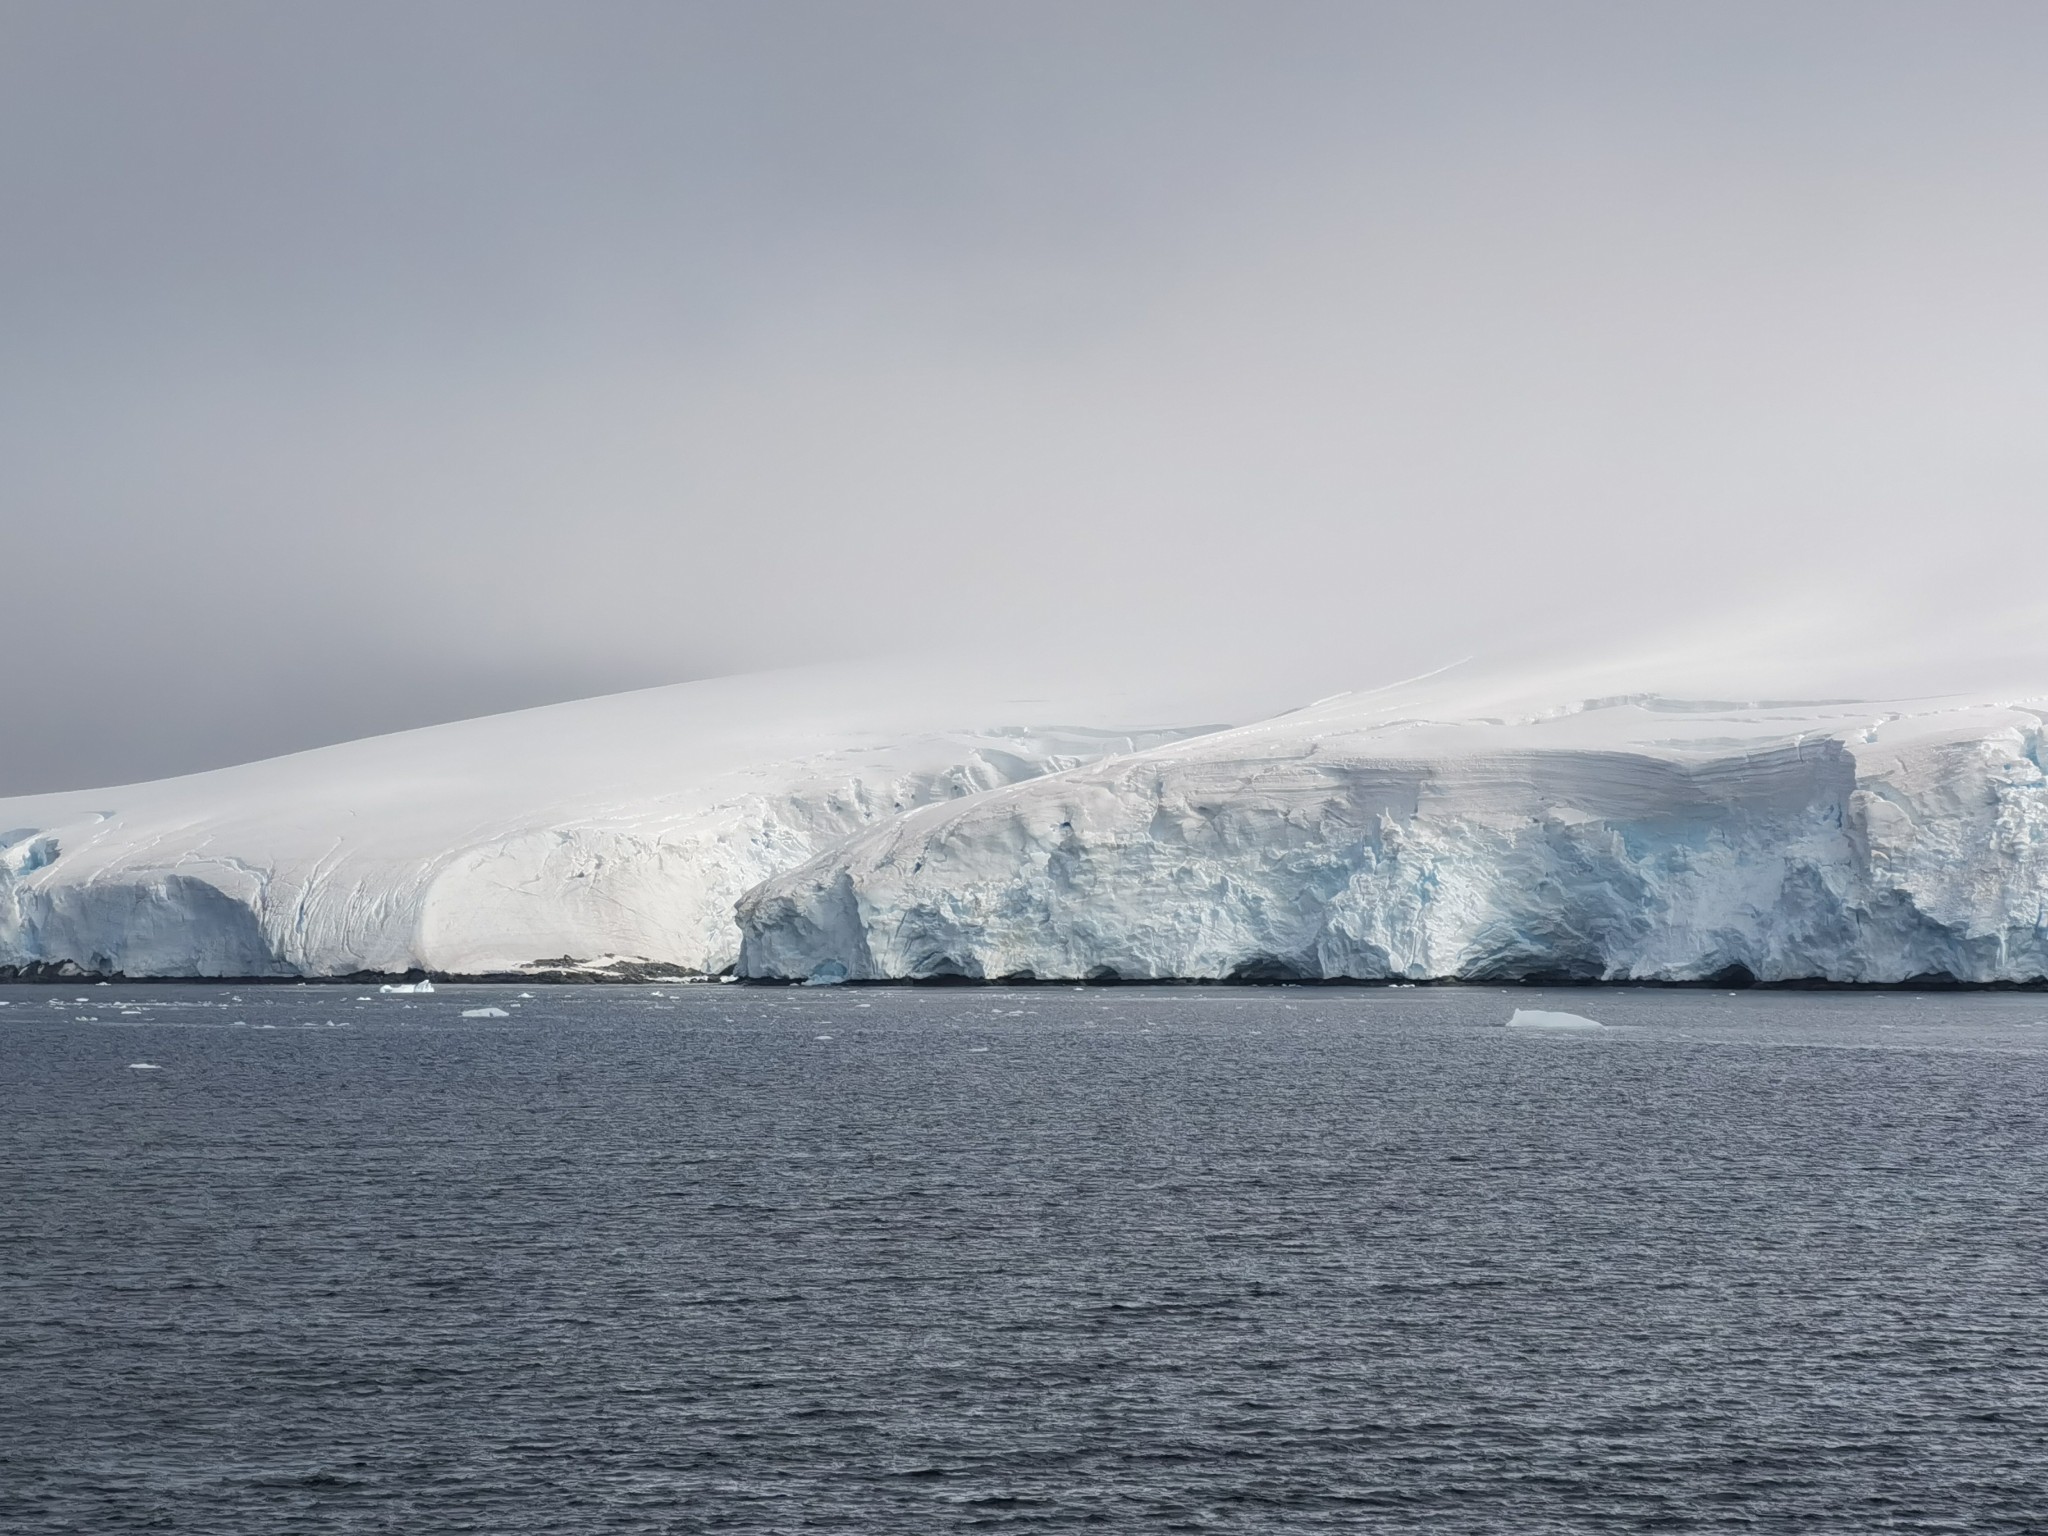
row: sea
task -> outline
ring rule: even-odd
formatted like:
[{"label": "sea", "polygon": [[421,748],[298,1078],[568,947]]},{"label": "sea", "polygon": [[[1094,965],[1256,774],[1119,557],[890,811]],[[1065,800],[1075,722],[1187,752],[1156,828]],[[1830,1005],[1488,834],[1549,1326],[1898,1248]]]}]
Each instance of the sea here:
[{"label": "sea", "polygon": [[[2048,1530],[2048,993],[1293,987],[765,988],[744,985],[456,986],[410,995],[348,985],[61,984],[0,986],[0,1529],[10,1533],[1211,1532],[2037,1532]],[[1599,1029],[1509,1028],[1516,1008],[1577,1013]]]}]

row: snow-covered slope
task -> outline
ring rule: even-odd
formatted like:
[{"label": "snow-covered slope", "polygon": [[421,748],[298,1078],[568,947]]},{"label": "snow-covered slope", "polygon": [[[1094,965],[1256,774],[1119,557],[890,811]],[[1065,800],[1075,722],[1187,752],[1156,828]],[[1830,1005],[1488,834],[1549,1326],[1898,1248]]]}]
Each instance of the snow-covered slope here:
[{"label": "snow-covered slope", "polygon": [[[778,978],[1549,977],[1697,979],[1726,974],[1889,982],[1937,972],[1980,982],[2048,977],[2048,700],[2020,688],[1893,702],[1775,702],[1713,689],[1729,648],[1716,644],[1587,668],[1528,663],[1520,676],[1471,667],[1274,716],[1286,684],[1172,690],[1099,681],[1046,693],[918,667],[859,667],[722,679],[437,727],[154,784],[0,801],[0,965],[151,975],[328,975],[421,969],[454,974],[627,963]],[[1814,678],[1811,654],[1763,645]]]},{"label": "snow-covered slope", "polygon": [[2042,735],[2048,700],[1935,699],[1889,703],[1746,703],[1639,695],[1588,698],[1432,684],[1336,700],[1283,718],[1122,757],[889,819],[762,885],[741,901],[742,973],[766,977],[1306,977],[1701,979],[1718,975],[1889,982],[1938,972],[1977,982],[2048,976],[2048,793]]},{"label": "snow-covered slope", "polygon": [[0,800],[0,965],[153,975],[332,975],[363,971],[499,972],[546,961],[638,960],[713,973],[737,956],[734,902],[746,888],[852,832],[907,808],[954,798],[1216,725],[1159,692],[1143,700],[1107,687],[1060,701],[953,680],[928,668],[852,667],[713,680],[468,721],[140,786]]}]

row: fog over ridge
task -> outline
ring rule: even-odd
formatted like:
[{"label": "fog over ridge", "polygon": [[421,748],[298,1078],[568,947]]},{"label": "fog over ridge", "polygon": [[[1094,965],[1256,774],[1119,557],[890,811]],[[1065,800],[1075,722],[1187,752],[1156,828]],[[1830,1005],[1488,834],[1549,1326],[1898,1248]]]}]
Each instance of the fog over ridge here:
[{"label": "fog over ridge", "polygon": [[2048,231],[2048,15],[2029,5],[1025,5],[184,6],[0,6],[0,510],[19,663],[8,674],[0,794],[130,780],[553,698],[861,654],[1091,653],[1140,667],[1298,669],[1307,688],[1369,686],[1465,656],[1784,628],[1783,673],[1831,634],[1972,687],[1986,657],[2037,655],[2043,607]]}]

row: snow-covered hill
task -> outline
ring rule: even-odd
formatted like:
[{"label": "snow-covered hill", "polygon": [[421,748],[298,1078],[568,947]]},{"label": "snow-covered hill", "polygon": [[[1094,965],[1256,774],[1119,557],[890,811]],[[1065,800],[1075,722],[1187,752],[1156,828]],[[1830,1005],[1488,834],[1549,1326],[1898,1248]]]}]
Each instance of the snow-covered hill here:
[{"label": "snow-covered hill", "polygon": [[448,974],[645,966],[779,978],[1549,977],[1699,979],[1722,975],[1891,982],[1937,972],[1980,982],[2048,977],[2048,699],[2013,690],[1889,702],[1787,702],[1715,692],[1679,657],[1646,655],[1625,666],[1447,674],[1276,715],[1277,690],[1169,690],[1103,682],[1054,694],[946,679],[927,667],[859,667],[716,680],[437,727],[156,784],[0,801],[0,966],[149,975],[331,975],[423,969]]},{"label": "snow-covered hill", "polygon": [[927,669],[854,667],[712,680],[461,722],[151,784],[0,801],[0,965],[148,975],[337,975],[363,971],[507,972],[545,962],[641,962],[706,973],[730,967],[739,951],[733,904],[748,887],[876,820],[1216,725],[1163,692],[1141,700],[1107,685],[1057,703],[1024,690],[978,687]]},{"label": "snow-covered hill", "polygon": [[1715,976],[1885,982],[1938,973],[1978,982],[2048,977],[2048,789],[2042,740],[2048,702],[1740,703],[1629,696],[1557,701],[1410,690],[1352,699],[894,817],[764,883],[741,901],[742,972],[767,977],[1472,978],[1703,979]]}]

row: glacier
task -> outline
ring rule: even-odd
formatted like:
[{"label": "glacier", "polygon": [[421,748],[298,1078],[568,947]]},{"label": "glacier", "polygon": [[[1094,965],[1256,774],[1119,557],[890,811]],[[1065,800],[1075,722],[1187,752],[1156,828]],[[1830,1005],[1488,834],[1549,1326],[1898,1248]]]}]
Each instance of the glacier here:
[{"label": "glacier", "polygon": [[433,727],[150,784],[0,800],[0,969],[9,974],[256,977],[719,974],[813,984],[947,979],[1636,981],[2027,982],[2048,978],[2048,699],[2022,689],[1908,698],[1718,692],[1652,654],[1625,668],[1458,670],[1286,711],[1284,686],[1158,688],[1104,674],[1063,690],[943,671],[928,660],[718,679]]},{"label": "glacier", "polygon": [[807,976],[827,966],[851,981],[916,979],[1649,981],[2022,982],[2048,977],[2048,787],[2042,743],[2048,704],[1952,698],[1887,703],[1692,700],[1647,694],[1568,700],[1413,697],[1345,697],[1279,718],[1101,762],[889,819],[760,884],[740,901],[741,972],[768,979]]},{"label": "glacier", "polygon": [[739,957],[734,905],[745,889],[886,816],[1214,728],[1214,719],[1128,725],[1151,708],[1174,709],[1171,692],[1139,698],[1107,684],[1057,702],[1028,689],[889,664],[711,679],[432,727],[154,783],[0,800],[0,967],[10,974],[284,977],[417,973],[614,975],[728,972]]}]

